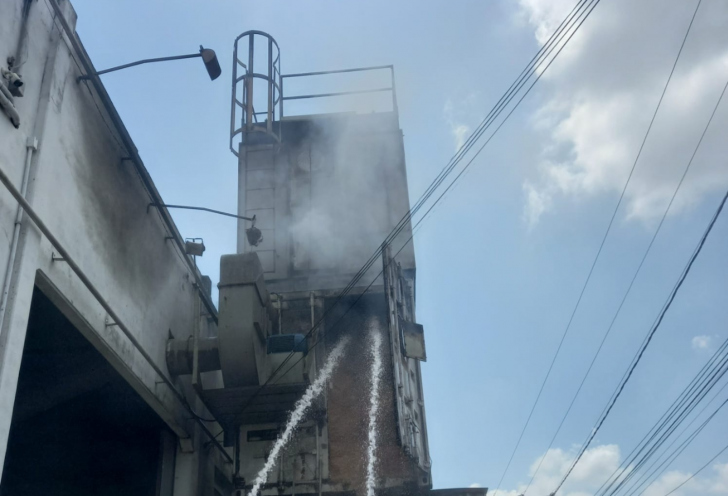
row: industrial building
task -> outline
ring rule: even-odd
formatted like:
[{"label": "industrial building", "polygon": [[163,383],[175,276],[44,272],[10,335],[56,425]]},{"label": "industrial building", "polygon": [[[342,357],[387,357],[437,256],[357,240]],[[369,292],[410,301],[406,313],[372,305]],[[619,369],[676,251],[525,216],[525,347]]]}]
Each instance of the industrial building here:
[{"label": "industrial building", "polygon": [[[268,33],[244,32],[234,42],[231,81],[230,149],[238,161],[238,252],[221,257],[219,286],[213,289],[192,260],[199,246],[184,240],[75,32],[76,14],[68,0],[10,0],[0,3],[0,55],[4,70],[0,87],[0,266],[3,289],[0,305],[0,495],[49,494],[221,495],[248,494],[296,404],[320,374],[329,354],[344,335],[350,339],[345,356],[269,472],[261,491],[264,495],[325,494],[365,494],[368,387],[367,335],[372,329],[384,337],[375,485],[378,494],[415,495],[432,492],[431,463],[420,366],[426,358],[424,332],[416,322],[416,269],[411,230],[404,149],[398,114],[393,66],[298,74],[283,74],[279,46]],[[386,90],[389,106],[385,111],[286,115],[286,106],[295,100],[334,97],[338,94],[288,94],[285,89],[293,78],[312,78],[353,71],[384,71],[392,82]],[[199,52],[213,78],[220,74],[211,49]],[[448,490],[448,494],[485,494],[486,489]]]}]

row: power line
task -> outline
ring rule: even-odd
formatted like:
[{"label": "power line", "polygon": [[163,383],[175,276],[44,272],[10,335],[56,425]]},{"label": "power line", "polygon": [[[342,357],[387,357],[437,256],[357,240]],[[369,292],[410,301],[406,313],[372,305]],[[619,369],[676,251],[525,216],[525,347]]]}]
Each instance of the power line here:
[{"label": "power line", "polygon": [[721,450],[704,465],[687,479],[669,492],[663,496],[668,496],[672,494],[679,489],[688,482],[701,472],[716,459],[724,452],[728,449],[728,444]]},{"label": "power line", "polygon": [[[719,411],[728,401],[727,399],[699,427],[686,439],[661,463],[648,475],[641,477],[633,486],[628,496],[633,496],[646,483],[652,478],[652,482],[658,479],[667,469],[682,453]],[[672,447],[680,436],[682,436],[726,387],[728,383],[724,383],[720,390],[714,396],[701,410],[686,427],[670,444],[666,450],[666,453]],[[648,470],[653,468],[659,461],[659,459],[652,464]],[[638,494],[644,494],[644,490]],[[657,473],[658,469],[661,472]]]},{"label": "power line", "polygon": [[[667,440],[677,428],[694,410],[699,404],[723,377],[728,370],[728,339],[678,397],[638,445],[639,449],[635,448],[621,465],[621,471],[617,468],[597,492],[603,495],[616,493],[633,477]],[[623,475],[629,468],[629,472],[624,478]]]},{"label": "power line", "polygon": [[[629,284],[625,293],[590,363],[572,399],[555,432],[552,437],[546,452],[552,447],[565,422],[591,371],[620,313],[647,258],[668,214],[693,162],[716,113],[728,87],[727,81],[699,139],[662,217]],[[544,458],[542,457],[528,484],[524,493],[525,494],[535,478],[543,462]]]},{"label": "power line", "polygon": [[[601,241],[577,300],[546,373],[524,425],[494,494],[498,491],[517,451],[541,397],[574,319],[597,264],[618,212],[624,198],[625,194],[652,128],[673,75],[694,20],[697,8],[691,20],[658,102],[625,183]],[[531,484],[543,461],[542,457],[527,488]],[[698,0],[698,7],[702,1]],[[553,443],[553,438],[549,448]]]},{"label": "power line", "polygon": [[[539,67],[557,45],[553,45],[547,50],[541,49],[524,70],[517,80],[489,113],[479,127],[455,155],[412,209],[407,212],[352,280],[339,294],[332,305],[328,308],[306,335],[307,338],[320,326],[326,316],[356,285],[376,261],[379,257],[383,248],[391,244],[404,228],[409,224],[412,217],[424,204],[465,156],[479,138],[501,114],[529,79],[538,71]],[[470,165],[508,119],[563,49],[600,0],[589,0],[591,3],[586,14],[578,24],[574,23],[567,29],[573,29],[556,53],[532,83],[488,139],[479,149],[456,177],[423,216],[418,223],[422,221],[432,209],[450,189],[454,183]],[[241,414],[292,358],[294,353],[292,351],[273,372],[265,382],[248,400],[241,409]],[[581,0],[580,4],[588,4],[587,0]],[[408,239],[403,246],[407,246]]]},{"label": "power line", "polygon": [[718,218],[728,198],[728,190],[723,198],[688,263],[671,293],[666,303],[658,315],[656,321],[623,380],[622,381],[604,413],[596,424],[587,440],[582,447],[580,452],[557,487],[553,494],[556,494],[573,470],[596,435],[611,411],[625,387],[663,320],[665,315],[674,301],[675,297],[682,286],[694,263],[701,252],[704,245]]},{"label": "power line", "polygon": [[[414,226],[415,229],[421,224],[457,182],[460,177],[467,171],[469,167],[513,113],[545,71],[555,59],[555,55],[539,75],[520,98],[516,104],[509,112],[486,141],[475,153],[467,163],[423,215]],[[587,12],[585,17],[583,17],[564,43],[559,49],[556,55],[558,55],[588,16],[600,0],[597,0],[592,3]],[[337,322],[338,323],[353,307],[370,288],[377,279],[383,272],[384,268],[364,290]],[[404,249],[413,238],[414,234],[412,234],[398,251],[395,257]],[[319,344],[322,340],[317,340],[313,346]],[[292,365],[284,374],[293,369]]]}]

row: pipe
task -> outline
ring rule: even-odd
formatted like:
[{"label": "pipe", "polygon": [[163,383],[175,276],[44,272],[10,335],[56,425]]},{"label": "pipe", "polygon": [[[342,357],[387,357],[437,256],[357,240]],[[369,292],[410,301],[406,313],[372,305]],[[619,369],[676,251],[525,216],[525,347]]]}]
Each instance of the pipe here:
[{"label": "pipe", "polygon": [[163,207],[168,209],[170,208],[185,209],[203,211],[221,215],[235,218],[250,221],[252,221],[254,225],[256,219],[254,215],[251,219],[251,217],[247,217],[229,213],[204,207],[181,205],[162,204],[156,203],[150,203],[147,207]]},{"label": "pipe", "polygon": [[[111,120],[135,167],[144,186],[154,203],[160,204],[164,203],[141,159],[131,138],[102,83],[97,76],[93,76],[90,80]],[[200,275],[192,260],[185,252],[184,241],[178,231],[168,211],[163,208],[158,208],[161,217],[194,277],[200,297],[208,312],[216,324],[218,323],[217,311],[210,297],[205,291]],[[47,0],[54,11],[57,19],[60,23],[87,74],[93,74],[95,71],[85,51],[67,22],[56,0]]]},{"label": "pipe", "polygon": [[179,392],[172,382],[156,364],[153,359],[127,327],[70,255],[50,231],[24,197],[12,183],[4,171],[0,167],[0,181],[15,199],[60,256],[69,266],[110,317],[114,323],[122,332],[169,388],[206,434],[231,464],[233,460],[188,404],[183,394]]},{"label": "pipe", "polygon": [[[20,231],[23,215],[23,209],[18,205],[16,213],[14,226],[4,280],[1,299],[0,300],[0,332],[1,334],[8,301],[10,288],[12,281],[12,275],[15,262]],[[26,157],[23,172],[20,194],[25,197],[27,193],[31,161],[34,153],[38,148],[38,140],[34,137],[28,137],[26,144]]]},{"label": "pipe", "polygon": [[[316,329],[315,322],[315,292],[311,291],[309,296],[310,314],[311,325],[311,329]],[[312,364],[311,369],[313,373],[313,377],[312,381],[316,379],[317,372],[316,367],[316,352],[314,348],[313,355],[311,362]],[[303,362],[303,367],[305,371],[306,369],[307,361],[304,355]],[[318,335],[318,331],[316,331],[316,338]]]},{"label": "pipe", "polygon": [[203,52],[199,53],[196,53],[176,56],[172,56],[156,58],[146,59],[141,60],[110,68],[90,74],[81,75],[77,79],[77,81],[92,79],[92,77],[97,76],[127,68],[148,63],[177,60],[201,57]]},{"label": "pipe", "polygon": [[316,422],[316,463],[317,479],[317,483],[318,495],[321,496],[322,490],[322,460],[320,454],[320,445],[321,447],[320,438],[320,429],[319,422]]}]

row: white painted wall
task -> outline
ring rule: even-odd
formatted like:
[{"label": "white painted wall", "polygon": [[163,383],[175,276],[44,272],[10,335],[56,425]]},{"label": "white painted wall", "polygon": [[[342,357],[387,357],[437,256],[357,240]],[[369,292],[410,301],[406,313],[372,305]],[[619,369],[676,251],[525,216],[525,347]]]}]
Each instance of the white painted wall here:
[{"label": "white painted wall", "polygon": [[[22,123],[17,131],[4,115],[0,115],[0,168],[20,187],[28,137],[37,137],[41,146],[32,158],[27,199],[52,233],[56,236],[160,368],[166,372],[165,347],[169,331],[177,338],[185,338],[193,332],[196,294],[194,276],[177,246],[164,238],[169,235],[155,207],[146,211],[151,199],[132,163],[120,159],[126,155],[109,116],[103,112],[99,99],[88,83],[75,83],[82,71],[78,56],[55,25],[49,0],[33,0],[28,19],[29,34],[27,58],[21,72],[25,81],[25,97],[15,99]],[[51,261],[53,249],[29,219],[23,220],[7,310],[0,332],[0,468],[4,459],[33,287],[36,283],[157,412],[180,438],[191,438],[195,453],[178,457],[178,463],[190,467],[189,456],[200,457],[200,437],[187,412],[147,362],[116,326],[105,326],[106,313],[65,263]],[[0,1],[0,64],[15,53],[20,29],[23,0]],[[0,282],[5,275],[17,204],[4,187],[0,187]],[[68,0],[57,0],[71,26],[75,26],[75,14]],[[178,380],[178,388],[184,388],[190,403],[203,413],[190,388]],[[177,478],[176,488],[191,487]],[[183,477],[197,478],[186,469]]]}]

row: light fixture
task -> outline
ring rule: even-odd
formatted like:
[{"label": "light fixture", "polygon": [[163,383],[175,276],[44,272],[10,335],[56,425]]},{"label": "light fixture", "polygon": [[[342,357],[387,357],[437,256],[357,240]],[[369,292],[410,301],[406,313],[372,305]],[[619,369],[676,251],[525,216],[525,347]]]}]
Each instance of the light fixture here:
[{"label": "light fixture", "polygon": [[210,49],[206,49],[200,44],[200,55],[205,65],[207,71],[211,80],[214,80],[221,75],[221,68],[217,58],[214,50]]},{"label": "light fixture", "polygon": [[194,256],[202,256],[205,250],[204,241],[200,238],[189,238],[185,240],[185,250],[186,254]]},{"label": "light fixture", "polygon": [[250,228],[246,229],[246,235],[248,242],[251,246],[257,246],[263,241],[262,232],[253,225]]}]

